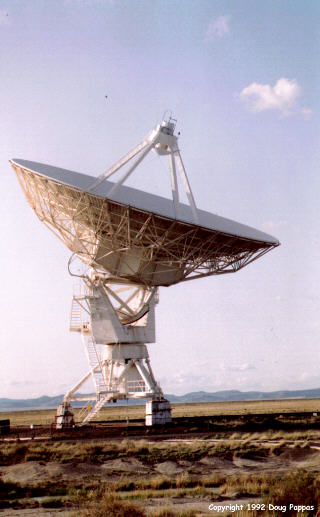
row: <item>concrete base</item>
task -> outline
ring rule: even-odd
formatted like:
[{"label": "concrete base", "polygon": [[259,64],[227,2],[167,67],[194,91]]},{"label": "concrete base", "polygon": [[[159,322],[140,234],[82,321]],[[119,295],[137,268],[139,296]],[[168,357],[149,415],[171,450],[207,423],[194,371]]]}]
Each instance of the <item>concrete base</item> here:
[{"label": "concrete base", "polygon": [[146,426],[159,425],[164,425],[172,421],[171,412],[171,406],[168,400],[164,398],[160,400],[151,400],[146,403],[146,407],[145,424]]},{"label": "concrete base", "polygon": [[72,409],[70,404],[66,402],[63,402],[62,404],[58,406],[56,415],[55,420],[56,429],[60,429],[73,427],[74,425],[74,416],[72,411],[70,410]]}]

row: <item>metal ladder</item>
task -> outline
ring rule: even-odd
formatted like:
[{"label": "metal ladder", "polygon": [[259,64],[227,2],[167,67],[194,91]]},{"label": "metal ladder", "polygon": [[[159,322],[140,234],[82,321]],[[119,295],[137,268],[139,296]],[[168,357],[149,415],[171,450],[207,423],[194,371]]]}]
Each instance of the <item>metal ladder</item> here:
[{"label": "metal ladder", "polygon": [[79,425],[80,426],[81,426],[90,421],[100,410],[107,401],[108,403],[109,397],[108,395],[102,395],[97,401],[96,403],[90,411],[89,409],[89,411],[83,420]]},{"label": "metal ladder", "polygon": [[70,319],[69,330],[75,332],[80,332],[82,328],[81,308],[78,302],[76,301],[75,296],[73,296],[72,301],[70,315]]},{"label": "metal ladder", "polygon": [[102,392],[106,392],[106,385],[105,380],[103,374],[102,363],[97,349],[95,344],[90,335],[86,335],[84,332],[82,335],[85,342],[87,355],[93,379],[95,384],[97,397]]}]

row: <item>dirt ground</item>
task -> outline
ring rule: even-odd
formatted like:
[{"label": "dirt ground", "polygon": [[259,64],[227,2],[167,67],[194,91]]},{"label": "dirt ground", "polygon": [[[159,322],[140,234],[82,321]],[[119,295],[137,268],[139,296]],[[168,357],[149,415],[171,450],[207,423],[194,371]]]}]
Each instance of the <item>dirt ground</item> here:
[{"label": "dirt ground", "polygon": [[[86,483],[90,481],[111,481],[122,476],[129,478],[131,474],[135,476],[150,477],[159,475],[172,476],[184,473],[200,477],[217,473],[229,476],[239,476],[245,474],[284,474],[302,469],[314,472],[320,472],[320,443],[313,443],[307,448],[301,448],[287,447],[279,456],[256,457],[252,459],[235,457],[231,460],[213,456],[205,456],[197,461],[180,460],[176,461],[163,461],[151,465],[133,457],[118,458],[106,461],[100,464],[95,464],[87,462],[71,462],[65,463],[37,461],[31,461],[0,467],[0,477],[5,482],[9,481],[31,486],[41,482],[55,482]],[[158,498],[154,497],[140,503],[152,516],[152,511],[170,504],[176,511],[196,508],[200,511],[212,516],[221,515],[212,511],[208,512],[208,506],[212,501],[208,495],[200,498],[190,497],[176,497],[172,499]],[[17,510],[7,509],[0,510],[0,517],[71,517],[75,510],[38,508],[34,509]],[[224,493],[223,497],[219,497],[219,488],[212,488],[212,497],[216,495],[214,502],[219,500],[226,504],[244,503],[248,502],[249,498],[240,498],[236,492]]]},{"label": "dirt ground", "polygon": [[265,473],[272,472],[284,473],[301,469],[320,472],[320,444],[316,443],[305,449],[289,447],[279,456],[260,457],[255,459],[237,458],[231,460],[210,456],[204,457],[198,461],[167,461],[150,465],[145,464],[137,458],[131,457],[108,460],[99,465],[91,463],[77,462],[60,463],[56,462],[30,461],[13,465],[0,467],[0,475],[3,481],[10,481],[18,483],[27,484],[50,481],[82,481],[95,480],[108,481],[114,476],[134,474],[144,476],[149,476],[160,474],[169,476],[185,472],[201,476],[215,473],[238,475],[256,472]]}]

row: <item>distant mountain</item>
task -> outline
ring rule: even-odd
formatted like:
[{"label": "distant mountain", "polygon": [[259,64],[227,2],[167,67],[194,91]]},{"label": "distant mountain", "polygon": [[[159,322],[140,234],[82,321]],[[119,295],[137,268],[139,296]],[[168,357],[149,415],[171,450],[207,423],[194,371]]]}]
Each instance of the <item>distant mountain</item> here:
[{"label": "distant mountain", "polygon": [[58,406],[62,401],[64,395],[53,396],[55,397],[44,396],[36,398],[26,399],[18,399],[0,398],[0,411],[9,410],[46,409],[54,408]]},{"label": "distant mountain", "polygon": [[[62,403],[64,395],[58,395],[53,397],[45,396],[29,399],[18,399],[0,398],[0,411],[32,410],[51,409],[55,409],[58,405]],[[145,399],[135,400],[132,399],[127,401],[125,400],[121,400],[116,404],[121,405],[137,405],[145,403]],[[87,403],[84,401],[76,401],[71,403],[73,407],[82,407]],[[111,403],[108,405],[112,406],[115,404]]]},{"label": "distant mountain", "polygon": [[238,401],[261,400],[282,399],[293,398],[320,398],[320,388],[315,389],[305,390],[294,390],[290,391],[288,390],[269,392],[252,391],[248,392],[243,392],[235,390],[220,391],[211,393],[202,391],[189,393],[181,396],[172,395],[170,394],[165,396],[172,402],[175,403],[210,402]]},{"label": "distant mountain", "polygon": [[[181,396],[170,394],[165,395],[168,400],[173,403],[217,402],[234,401],[265,400],[276,399],[299,398],[320,398],[320,388],[307,390],[289,390],[269,392],[261,392],[257,391],[243,392],[235,390],[220,391],[211,393],[201,391],[188,393]],[[16,399],[0,398],[0,411],[13,410],[44,409],[56,408],[63,401],[63,395],[59,395],[52,397],[46,396],[30,399]],[[139,404],[143,404],[145,400],[128,400],[129,405]],[[84,402],[72,403],[75,407],[84,405]],[[125,401],[119,401],[118,405],[124,405],[128,403]]]}]

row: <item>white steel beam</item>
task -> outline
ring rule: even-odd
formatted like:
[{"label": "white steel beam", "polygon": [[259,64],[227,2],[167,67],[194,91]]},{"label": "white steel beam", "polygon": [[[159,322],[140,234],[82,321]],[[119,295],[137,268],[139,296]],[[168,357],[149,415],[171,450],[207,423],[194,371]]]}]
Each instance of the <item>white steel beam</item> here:
[{"label": "white steel beam", "polygon": [[171,148],[170,157],[170,163],[171,183],[171,187],[173,202],[174,203],[175,217],[178,218],[179,210],[179,194],[177,178],[174,153]]},{"label": "white steel beam", "polygon": [[108,193],[108,196],[112,196],[116,191],[124,182],[131,174],[146,156],[151,150],[154,146],[156,142],[156,138],[158,134],[156,136],[142,153],[134,163],[128,170],[120,179],[117,183],[115,183]]},{"label": "white steel beam", "polygon": [[178,162],[178,164],[180,172],[181,178],[183,182],[186,194],[192,211],[195,223],[199,225],[199,218],[198,214],[197,209],[190,185],[184,166],[179,150],[176,151]]},{"label": "white steel beam", "polygon": [[154,393],[155,392],[157,387],[158,387],[157,384],[154,384],[152,379],[148,372],[142,363],[143,362],[137,361],[135,361],[135,365],[138,371],[148,387],[150,391]]},{"label": "white steel beam", "polygon": [[105,180],[107,179],[116,172],[133,158],[149,144],[149,140],[145,139],[143,141],[130,151],[121,159],[104,173],[98,177],[88,190],[92,191],[98,186]]},{"label": "white steel beam", "polygon": [[70,389],[64,397],[63,401],[68,401],[79,388],[89,379],[92,374],[91,369],[87,374],[83,376],[83,377],[74,387]]}]

